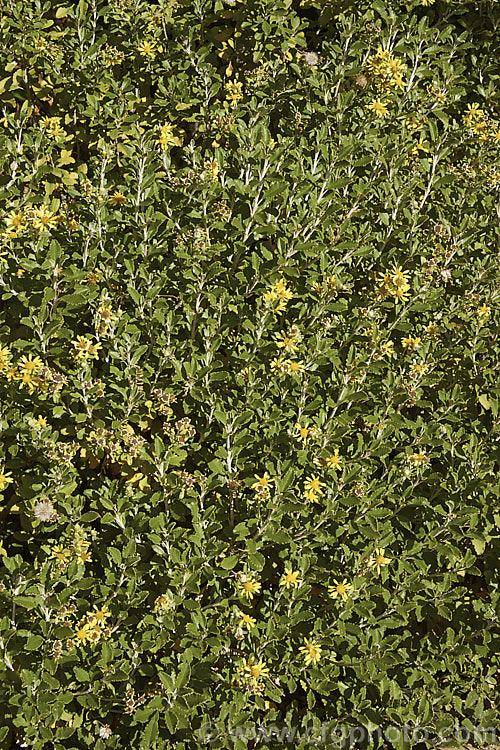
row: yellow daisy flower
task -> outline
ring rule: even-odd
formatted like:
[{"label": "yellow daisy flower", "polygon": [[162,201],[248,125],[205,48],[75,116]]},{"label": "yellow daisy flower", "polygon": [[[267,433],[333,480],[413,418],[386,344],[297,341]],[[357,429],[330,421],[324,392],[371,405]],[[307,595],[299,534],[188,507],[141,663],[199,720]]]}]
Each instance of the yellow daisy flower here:
[{"label": "yellow daisy flower", "polygon": [[259,477],[258,475],[254,475],[257,481],[251,486],[251,489],[256,490],[260,490],[263,488],[269,488],[273,481],[269,475],[266,471],[263,476]]},{"label": "yellow daisy flower", "polygon": [[387,116],[389,111],[388,106],[388,102],[374,99],[368,106],[375,114],[379,118],[383,118]]},{"label": "yellow daisy flower", "polygon": [[253,629],[256,625],[256,619],[245,613],[240,613],[241,617],[237,625],[241,628],[245,628],[249,630]]},{"label": "yellow daisy flower", "polygon": [[10,484],[14,482],[15,481],[11,478],[12,472],[6,472],[4,467],[0,469],[0,491],[2,491]]},{"label": "yellow daisy flower", "polygon": [[296,588],[300,586],[302,582],[299,576],[301,571],[295,571],[290,567],[285,567],[285,571],[280,580],[280,585],[288,590],[290,588]]},{"label": "yellow daisy flower", "polygon": [[370,556],[368,563],[368,567],[373,568],[375,567],[377,574],[380,574],[382,566],[389,564],[391,562],[391,558],[385,558],[385,548],[376,548],[374,555]]},{"label": "yellow daisy flower", "polygon": [[309,641],[305,638],[305,646],[300,647],[299,651],[303,657],[305,662],[306,666],[312,665],[316,665],[320,661],[322,648],[316,641]]},{"label": "yellow daisy flower", "polygon": [[238,666],[237,670],[244,680],[253,684],[257,684],[261,678],[269,677],[269,670],[265,665],[263,661],[255,661],[254,657],[250,657],[249,660],[243,659],[241,664]]},{"label": "yellow daisy flower", "polygon": [[256,579],[243,577],[245,578],[238,583],[238,589],[240,594],[247,599],[251,601],[253,599],[254,595],[259,593],[261,589],[261,583]]},{"label": "yellow daisy flower", "polygon": [[347,579],[343,579],[342,583],[334,579],[334,585],[329,586],[328,590],[330,595],[333,599],[340,597],[345,601],[347,601],[349,597],[349,592],[353,590],[353,585],[349,583]]}]

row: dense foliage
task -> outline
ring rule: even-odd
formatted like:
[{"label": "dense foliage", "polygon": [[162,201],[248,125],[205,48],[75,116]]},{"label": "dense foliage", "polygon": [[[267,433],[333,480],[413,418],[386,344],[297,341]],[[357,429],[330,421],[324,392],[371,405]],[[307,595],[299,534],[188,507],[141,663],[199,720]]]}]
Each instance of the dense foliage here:
[{"label": "dense foliage", "polygon": [[494,1],[385,0],[333,3],[328,0],[79,0],[2,0],[0,7],[0,258],[1,296],[0,589],[0,740],[7,749],[16,741],[36,750],[72,748],[199,748],[206,739],[214,748],[253,747],[259,725],[299,727],[295,747],[310,746],[301,730],[330,723],[352,727],[425,726],[433,734],[457,721],[466,728],[498,726],[499,364],[500,11]]}]

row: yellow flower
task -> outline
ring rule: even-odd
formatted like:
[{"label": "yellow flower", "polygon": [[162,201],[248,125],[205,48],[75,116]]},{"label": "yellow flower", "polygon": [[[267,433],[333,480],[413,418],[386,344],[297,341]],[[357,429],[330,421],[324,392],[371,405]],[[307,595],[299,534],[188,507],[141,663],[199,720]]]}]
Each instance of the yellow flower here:
[{"label": "yellow flower", "polygon": [[16,367],[9,367],[5,373],[6,378],[9,382],[12,381],[19,380],[20,376],[18,371]]},{"label": "yellow flower", "polygon": [[421,341],[420,337],[413,337],[409,336],[402,339],[402,346],[405,348],[411,348],[415,350],[418,348],[421,343]]},{"label": "yellow flower", "polygon": [[335,449],[333,454],[326,457],[326,461],[328,468],[336,470],[341,468],[343,459],[339,455],[338,449]]},{"label": "yellow flower", "polygon": [[388,102],[383,101],[374,99],[368,106],[375,114],[379,118],[385,118],[388,114]]},{"label": "yellow flower", "polygon": [[261,589],[261,583],[256,579],[243,577],[245,578],[238,583],[239,593],[248,600],[252,600],[255,594],[259,593]]},{"label": "yellow flower", "polygon": [[288,301],[292,296],[291,291],[287,288],[285,280],[281,278],[273,287],[273,289],[278,298]]},{"label": "yellow flower", "polygon": [[77,338],[71,342],[74,348],[72,354],[78,360],[86,360],[91,357],[98,358],[98,350],[102,348],[102,344],[100,342],[92,343],[92,341],[82,336],[77,336]]},{"label": "yellow flower", "polygon": [[278,305],[274,307],[274,311],[277,312],[283,311],[286,307],[287,302],[293,297],[292,291],[287,288],[285,279],[280,279],[277,283],[272,286],[269,291],[265,293],[264,298],[265,303],[268,304],[273,302],[279,300]]},{"label": "yellow flower", "polygon": [[299,374],[305,371],[305,366],[303,362],[301,361],[286,360],[285,364],[288,366],[288,371],[292,373],[299,373]]},{"label": "yellow flower", "polygon": [[297,338],[288,334],[281,330],[281,335],[277,337],[277,345],[279,348],[283,348],[287,351],[291,351],[292,352],[296,350],[297,346]]},{"label": "yellow flower", "polygon": [[108,203],[114,206],[121,206],[126,204],[128,200],[124,194],[117,190],[115,190],[113,194],[108,198]]},{"label": "yellow flower", "polygon": [[57,560],[62,563],[66,563],[70,559],[71,555],[70,551],[60,546],[55,546],[51,551],[51,556]]},{"label": "yellow flower", "polygon": [[160,127],[160,135],[157,142],[160,146],[161,150],[166,150],[170,146],[181,146],[181,140],[172,133],[174,133],[173,128],[170,124],[167,123]]},{"label": "yellow flower", "polygon": [[401,61],[394,57],[389,51],[379,47],[376,54],[373,55],[368,59],[365,70],[374,80],[376,85],[379,90],[387,90],[392,87],[397,88],[404,87],[403,74],[406,69],[406,65]]},{"label": "yellow flower", "polygon": [[84,564],[87,562],[92,562],[91,553],[84,549],[79,549],[81,550],[75,550],[76,554],[76,558],[78,563]]},{"label": "yellow flower", "polygon": [[320,481],[318,477],[311,477],[306,480],[302,495],[303,499],[308,502],[317,502],[319,497],[323,494],[321,487],[324,485]]},{"label": "yellow flower", "polygon": [[111,616],[111,614],[107,606],[105,604],[103,607],[94,611],[91,615],[91,619],[99,623],[105,622],[107,618]]},{"label": "yellow flower", "polygon": [[20,360],[18,364],[19,371],[21,375],[29,375],[31,376],[39,374],[40,371],[43,366],[42,360],[37,356],[31,357],[27,357],[23,355]]},{"label": "yellow flower", "polygon": [[0,373],[8,369],[11,365],[11,352],[9,347],[2,347],[0,344]]},{"label": "yellow flower", "polygon": [[375,567],[377,574],[380,574],[382,566],[389,564],[391,562],[391,558],[385,558],[385,548],[376,548],[374,555],[370,556],[368,563],[368,567],[372,568]]},{"label": "yellow flower", "polygon": [[302,497],[306,502],[317,502],[319,497],[320,497],[320,493],[317,493],[312,490],[308,490],[303,492]]},{"label": "yellow flower", "polygon": [[111,322],[117,320],[118,316],[113,313],[111,305],[106,305],[102,303],[98,311],[98,316],[106,322],[110,321]]},{"label": "yellow flower", "polygon": [[383,355],[384,354],[390,355],[394,354],[394,342],[390,340],[388,340],[380,345],[380,349]]},{"label": "yellow flower", "polygon": [[137,48],[140,54],[146,57],[154,58],[158,50],[155,41],[143,41],[138,44]]},{"label": "yellow flower", "polygon": [[[76,539],[74,546],[76,551],[79,552],[83,550],[87,550],[89,548],[90,544],[87,540],[81,537]],[[81,533],[81,528],[79,528],[77,533]]]},{"label": "yellow flower", "polygon": [[273,481],[269,476],[268,472],[265,472],[263,476],[259,477],[258,475],[254,475],[257,481],[250,488],[258,491],[264,488],[269,488]]},{"label": "yellow flower", "polygon": [[428,370],[428,366],[423,362],[413,362],[410,368],[412,374],[416,376],[420,375],[424,375],[427,371]]},{"label": "yellow flower", "polygon": [[98,359],[99,355],[98,350],[102,348],[102,344],[99,342],[97,342],[93,344],[91,343],[88,348],[87,353],[90,356],[94,357],[94,359]]},{"label": "yellow flower", "polygon": [[57,226],[57,216],[45,206],[43,205],[34,209],[32,223],[33,227],[38,231],[47,230],[49,231],[53,229]]},{"label": "yellow flower", "polygon": [[77,339],[71,341],[74,348],[73,355],[78,359],[82,359],[87,358],[89,346],[91,345],[91,341],[86,338],[82,336],[77,336]]},{"label": "yellow flower", "polygon": [[225,84],[225,89],[227,93],[226,98],[230,102],[232,106],[236,106],[237,102],[243,99],[242,88],[243,85],[242,82],[236,81],[230,81]]},{"label": "yellow flower", "polygon": [[282,358],[274,358],[271,363],[271,369],[275,375],[276,374],[280,375],[287,371],[287,366],[285,362]]},{"label": "yellow flower", "polygon": [[340,583],[334,579],[334,585],[329,586],[328,590],[330,595],[333,599],[340,597],[345,601],[347,601],[349,597],[349,592],[353,589],[353,585],[349,583],[347,579],[344,579],[342,583]]},{"label": "yellow flower", "polygon": [[89,623],[85,622],[84,624],[80,623],[78,628],[75,631],[75,635],[76,641],[78,645],[83,645],[87,643],[91,638],[92,627]]},{"label": "yellow flower", "polygon": [[304,484],[304,488],[305,492],[312,492],[321,496],[322,492],[321,487],[324,486],[317,476],[307,478]]},{"label": "yellow flower", "polygon": [[167,592],[167,593],[161,595],[156,598],[154,606],[154,610],[157,611],[159,610],[168,611],[172,610],[175,606],[175,603],[171,594]]},{"label": "yellow flower", "polygon": [[299,576],[301,571],[295,571],[290,567],[285,567],[285,571],[280,580],[280,586],[286,587],[287,591],[290,587],[295,588],[300,586],[302,582]]},{"label": "yellow flower", "polygon": [[309,641],[305,638],[305,645],[299,648],[299,650],[303,657],[305,662],[306,666],[312,665],[316,665],[320,661],[321,657],[321,651],[322,649],[320,645],[318,645],[316,641]]},{"label": "yellow flower", "polygon": [[15,481],[11,478],[12,472],[7,472],[5,471],[5,467],[4,467],[0,469],[0,491],[2,491],[10,484],[14,482]]},{"label": "yellow flower", "polygon": [[402,271],[401,267],[394,267],[392,271],[391,280],[394,285],[399,288],[403,287],[408,285],[409,279],[409,272]]},{"label": "yellow flower", "polygon": [[409,462],[414,465],[420,466],[424,464],[429,464],[430,460],[427,455],[422,450],[417,453],[411,454],[408,458]]},{"label": "yellow flower", "polygon": [[249,660],[243,659],[241,664],[238,666],[237,670],[245,682],[250,683],[254,685],[258,683],[261,678],[269,677],[269,670],[262,661],[256,662],[252,656]]},{"label": "yellow flower", "polygon": [[297,437],[302,441],[306,441],[310,434],[311,430],[311,428],[297,424],[296,428],[298,431]]},{"label": "yellow flower", "polygon": [[217,161],[218,160],[215,159],[206,161],[204,165],[205,169],[205,173],[207,177],[212,180],[216,180],[218,176],[220,169]]},{"label": "yellow flower", "polygon": [[410,288],[410,285],[406,285],[398,288],[392,293],[396,300],[402,302],[406,302],[408,298],[408,292]]},{"label": "yellow flower", "polygon": [[31,426],[35,428],[38,427],[43,427],[47,426],[47,418],[40,416],[36,417],[38,418],[28,418],[28,422]]},{"label": "yellow flower", "polygon": [[96,269],[89,274],[88,274],[84,281],[84,283],[91,284],[91,285],[96,284],[99,282],[100,270]]},{"label": "yellow flower", "polygon": [[[56,139],[61,138],[65,138],[67,134],[65,130],[61,127],[60,122],[53,122],[48,131],[52,137]],[[60,120],[60,118],[51,118],[54,120]]]},{"label": "yellow flower", "polygon": [[241,613],[241,618],[238,623],[239,628],[245,628],[249,630],[253,629],[256,625],[256,619],[245,613]]},{"label": "yellow flower", "polygon": [[5,222],[8,230],[18,231],[25,227],[26,223],[26,218],[24,212],[20,210],[16,211],[12,211],[5,219]]}]

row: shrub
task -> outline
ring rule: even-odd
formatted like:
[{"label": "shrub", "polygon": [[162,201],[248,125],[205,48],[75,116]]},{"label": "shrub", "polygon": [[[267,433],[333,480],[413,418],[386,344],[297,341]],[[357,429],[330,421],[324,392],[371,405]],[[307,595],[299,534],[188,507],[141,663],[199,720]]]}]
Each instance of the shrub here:
[{"label": "shrub", "polygon": [[467,729],[497,726],[499,505],[498,388],[499,17],[496,2],[347,2],[280,0],[78,1],[4,0],[1,11],[2,109],[0,386],[2,394],[0,463],[2,718],[0,736],[7,749],[16,740],[35,750],[73,748],[243,748],[271,742],[307,747],[313,735],[335,747],[330,728],[425,727],[431,739],[457,722]]}]

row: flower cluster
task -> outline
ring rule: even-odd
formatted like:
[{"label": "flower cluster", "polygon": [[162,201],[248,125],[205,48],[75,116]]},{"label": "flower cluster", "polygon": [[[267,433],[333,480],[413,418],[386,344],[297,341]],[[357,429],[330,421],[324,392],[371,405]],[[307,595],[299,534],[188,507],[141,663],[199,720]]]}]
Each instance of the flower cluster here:
[{"label": "flower cluster", "polygon": [[145,695],[137,695],[134,688],[131,687],[127,689],[125,696],[125,714],[133,714],[135,710],[145,703],[146,699]]},{"label": "flower cluster", "polygon": [[66,376],[47,366],[38,355],[22,355],[15,365],[13,364],[11,351],[9,347],[0,345],[0,373],[4,374],[8,381],[17,383],[22,389],[25,385],[31,395],[36,391],[40,393],[50,393],[55,394],[59,392],[67,382]]},{"label": "flower cluster", "polygon": [[41,125],[44,132],[56,140],[66,140],[68,133],[61,127],[61,117],[46,117],[41,120]]},{"label": "flower cluster", "polygon": [[424,451],[419,451],[418,453],[414,453],[407,457],[410,464],[417,467],[426,465],[430,463],[430,459],[425,453]]},{"label": "flower cluster", "polygon": [[54,560],[57,564],[57,569],[63,573],[70,563],[74,561],[79,565],[84,565],[92,561],[91,552],[89,551],[90,543],[87,539],[81,527],[75,526],[75,538],[71,544],[67,547],[58,543],[54,543],[50,549],[50,560]]},{"label": "flower cluster", "polygon": [[484,110],[477,103],[467,104],[467,110],[463,117],[463,121],[468,131],[469,135],[477,137],[482,142],[490,142],[500,144],[500,123],[496,120],[491,119]]},{"label": "flower cluster", "polygon": [[137,456],[145,442],[144,438],[136,433],[131,425],[127,424],[123,424],[122,426],[114,430],[99,427],[89,432],[87,439],[88,443],[98,457],[108,456],[112,462],[124,462],[130,465]]},{"label": "flower cluster", "polygon": [[281,279],[273,285],[271,287],[264,295],[264,301],[268,307],[270,305],[275,312],[281,312],[285,310],[288,302],[293,296],[292,291],[288,288],[285,279]]},{"label": "flower cluster", "polygon": [[124,52],[120,50],[113,46],[106,44],[99,51],[99,55],[102,61],[105,68],[108,68],[117,65],[121,64],[124,58]]},{"label": "flower cluster", "polygon": [[111,633],[111,627],[105,623],[111,614],[106,606],[95,610],[79,620],[75,627],[73,636],[71,640],[75,646],[84,646],[88,644],[97,644],[102,639],[110,638]]},{"label": "flower cluster", "polygon": [[258,661],[252,656],[247,659],[243,659],[241,663],[237,668],[237,673],[239,677],[239,684],[245,688],[250,692],[260,694],[264,688],[263,679],[269,676],[269,670],[263,661]]},{"label": "flower cluster", "polygon": [[51,210],[48,206],[42,204],[38,206],[30,206],[23,210],[19,209],[11,211],[4,220],[6,227],[6,231],[5,236],[12,239],[18,237],[25,231],[29,232],[36,235],[45,232],[50,232],[58,227],[64,220],[63,216]]},{"label": "flower cluster", "polygon": [[76,360],[82,363],[86,363],[91,359],[99,359],[99,350],[102,349],[102,344],[98,341],[94,343],[88,338],[80,335],[76,339],[71,342],[73,347],[72,354]]},{"label": "flower cluster", "polygon": [[410,289],[409,276],[409,272],[401,270],[401,267],[393,267],[391,271],[386,271],[379,275],[378,280],[379,286],[376,293],[377,299],[383,299],[389,297],[393,297],[396,301],[401,302],[406,301],[408,293]]},{"label": "flower cluster", "polygon": [[111,304],[106,304],[104,301],[99,307],[97,311],[97,323],[96,328],[98,334],[103,335],[109,334],[109,330],[119,318],[119,314],[114,312]]},{"label": "flower cluster", "polygon": [[237,105],[237,103],[243,99],[243,95],[242,91],[243,83],[240,81],[229,81],[225,84],[226,96],[226,103],[233,107]]},{"label": "flower cluster", "polygon": [[196,429],[192,426],[190,417],[183,417],[172,425],[164,421],[163,428],[166,434],[168,434],[172,442],[180,444],[186,443],[194,437],[196,433]]},{"label": "flower cluster", "polygon": [[161,151],[166,151],[172,146],[181,146],[182,142],[180,138],[174,134],[174,129],[172,125],[168,123],[164,123],[160,128],[160,133],[156,144],[160,146]]},{"label": "flower cluster", "polygon": [[322,488],[323,484],[320,480],[318,476],[311,476],[305,480],[302,494],[302,498],[307,502],[318,502],[323,492]]},{"label": "flower cluster", "polygon": [[387,91],[393,89],[404,88],[404,84],[403,76],[407,66],[400,60],[392,55],[389,51],[379,47],[376,53],[368,58],[365,68],[365,72],[373,81],[377,89],[383,91]]},{"label": "flower cluster", "polygon": [[306,367],[305,363],[300,360],[293,360],[289,359],[275,358],[271,363],[270,367],[273,373],[278,375],[289,374],[301,374],[305,371]]},{"label": "flower cluster", "polygon": [[262,476],[254,475],[256,481],[251,485],[251,489],[255,492],[255,499],[259,502],[268,502],[271,498],[271,486],[273,482],[267,471]]},{"label": "flower cluster", "polygon": [[71,465],[75,456],[80,449],[80,445],[77,441],[65,442],[48,440],[45,442],[46,454],[49,459],[57,464]]},{"label": "flower cluster", "polygon": [[145,401],[145,405],[148,410],[148,415],[152,420],[157,414],[166,417],[170,417],[173,415],[173,411],[170,405],[175,402],[176,398],[175,394],[167,392],[157,387],[150,395],[149,399]]}]

